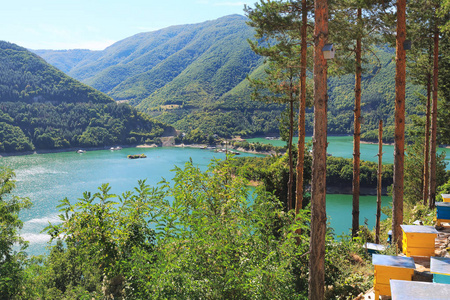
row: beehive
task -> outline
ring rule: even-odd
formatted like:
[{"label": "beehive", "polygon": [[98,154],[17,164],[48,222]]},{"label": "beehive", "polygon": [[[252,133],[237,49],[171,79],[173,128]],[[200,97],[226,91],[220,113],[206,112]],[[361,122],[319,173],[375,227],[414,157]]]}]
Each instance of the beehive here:
[{"label": "beehive", "polygon": [[442,223],[450,223],[450,202],[436,202],[437,214],[437,226],[441,226]]},{"label": "beehive", "polygon": [[426,282],[414,281],[390,280],[392,300],[431,300],[429,299],[438,300],[448,300],[450,293],[450,285],[446,284],[442,284]]},{"label": "beehive", "polygon": [[450,194],[441,194],[442,198],[443,198],[443,202],[450,202]]},{"label": "beehive", "polygon": [[378,299],[379,295],[391,296],[390,281],[391,279],[406,280],[411,280],[414,273],[415,266],[413,258],[405,257],[384,255],[378,254],[373,254],[372,258],[372,262],[374,266],[374,283],[375,299]]},{"label": "beehive", "polygon": [[403,231],[403,252],[407,257],[414,256],[426,256],[430,257],[435,255],[435,240],[437,236],[438,232],[433,226],[407,225],[400,225]]},{"label": "beehive", "polygon": [[[442,257],[431,257],[430,262],[430,271],[433,275],[433,282],[438,283],[450,284],[450,258]],[[450,298],[450,293],[449,296]]]},{"label": "beehive", "polygon": [[370,255],[376,254],[386,250],[386,248],[385,246],[380,244],[370,243],[369,244],[368,242],[363,245],[363,249],[364,247]]}]

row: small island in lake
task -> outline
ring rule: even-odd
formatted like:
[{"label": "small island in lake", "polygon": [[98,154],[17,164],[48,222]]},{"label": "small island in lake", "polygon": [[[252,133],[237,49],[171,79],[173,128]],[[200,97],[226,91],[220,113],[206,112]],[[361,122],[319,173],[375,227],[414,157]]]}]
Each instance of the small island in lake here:
[{"label": "small island in lake", "polygon": [[138,154],[134,155],[128,155],[127,158],[132,159],[142,158],[146,158],[147,156],[144,154]]}]

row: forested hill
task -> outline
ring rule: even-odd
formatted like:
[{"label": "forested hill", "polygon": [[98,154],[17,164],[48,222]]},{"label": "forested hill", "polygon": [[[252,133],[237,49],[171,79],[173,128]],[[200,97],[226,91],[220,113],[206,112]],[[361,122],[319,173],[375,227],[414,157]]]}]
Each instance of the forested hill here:
[{"label": "forested hill", "polygon": [[222,93],[232,88],[244,79],[247,74],[260,64],[261,59],[250,50],[246,39],[253,37],[253,30],[246,25],[246,18],[238,15],[234,15],[197,24],[168,27],[157,31],[137,34],[116,43],[102,51],[73,50],[65,51],[39,50],[34,51],[50,63],[69,75],[101,91],[109,94],[116,100],[130,100],[135,106],[158,89],[180,77],[185,78],[186,73],[193,73],[198,76],[197,80],[212,80],[208,77],[215,77],[214,91],[208,90],[207,93]]},{"label": "forested hill", "polygon": [[[239,15],[231,15],[211,21],[183,26],[175,26],[152,32],[141,33],[118,42],[102,51],[75,50],[63,51],[41,50],[34,51],[50,63],[77,79],[106,93],[116,100],[128,100],[130,104],[147,113],[182,130],[188,131],[195,128],[210,134],[229,135],[257,135],[278,134],[278,119],[283,109],[281,105],[269,104],[250,100],[251,89],[245,76],[256,77],[263,76],[263,59],[252,52],[247,41],[254,37],[254,30],[246,24],[247,18]],[[365,75],[363,81],[363,104],[362,111],[364,119],[362,132],[377,128],[379,119],[383,119],[385,126],[392,125],[394,106],[395,63],[393,50],[385,47],[377,47],[377,53],[380,63]],[[352,134],[353,127],[354,75],[350,74],[342,77],[329,77],[329,134]],[[421,89],[408,84],[407,91],[409,113],[415,113],[418,102],[418,98],[415,92]],[[307,132],[312,133],[312,111],[307,114]]]},{"label": "forested hill", "polygon": [[127,104],[118,104],[110,97],[94,89],[71,78],[47,63],[41,58],[27,50],[14,44],[0,41],[0,152],[30,151],[36,149],[56,149],[74,147],[94,147],[121,144],[133,144],[153,141],[165,132],[173,133],[173,128],[151,119]]},{"label": "forested hill", "polygon": [[35,102],[51,102],[55,104],[63,102],[82,102],[109,103],[114,100],[106,95],[97,91],[93,88],[81,83],[66,75],[54,67],[50,65],[41,58],[22,47],[6,42],[0,41],[0,102],[11,101],[16,102],[18,101],[30,103]]}]

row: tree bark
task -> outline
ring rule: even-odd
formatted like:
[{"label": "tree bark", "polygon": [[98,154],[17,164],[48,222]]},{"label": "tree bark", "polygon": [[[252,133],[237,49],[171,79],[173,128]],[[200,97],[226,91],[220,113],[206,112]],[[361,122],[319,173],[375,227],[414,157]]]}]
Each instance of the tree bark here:
[{"label": "tree bark", "polygon": [[295,210],[297,216],[302,208],[303,194],[304,161],[305,135],[305,121],[306,99],[306,78],[307,56],[307,7],[306,0],[302,0],[302,17],[301,40],[301,62],[300,85],[300,101],[298,121],[298,152],[296,170],[297,175],[296,182],[296,203]]},{"label": "tree bark", "polygon": [[[294,106],[292,94],[291,94],[290,98],[290,103],[289,109],[290,107],[289,118],[289,124],[290,128],[289,129],[288,150],[289,154],[288,153],[289,159],[289,169],[288,190],[288,210],[290,210],[294,208],[293,196],[293,165],[292,150],[292,146],[294,126]],[[292,90],[292,85],[291,87],[291,92]]]},{"label": "tree bark", "polygon": [[403,221],[403,200],[404,178],[404,149],[405,113],[405,88],[406,66],[406,54],[404,48],[404,43],[406,35],[406,0],[397,0],[397,20],[396,53],[396,68],[395,87],[396,91],[395,102],[395,123],[394,158],[393,193],[392,235],[393,242],[397,243],[398,249],[402,250],[402,231],[400,226]]},{"label": "tree bark", "polygon": [[425,136],[424,154],[423,187],[423,205],[427,205],[428,200],[429,184],[429,174],[430,144],[430,123],[431,89],[431,74],[428,74],[427,85],[427,96],[426,113]]},{"label": "tree bark", "polygon": [[324,300],[325,246],[326,224],[326,162],[327,140],[327,63],[324,58],[322,50],[327,41],[328,35],[328,7],[327,0],[315,0],[315,7],[314,49],[314,123],[312,175],[311,190],[311,233],[309,271],[309,299],[314,300]]},{"label": "tree bark", "polygon": [[375,243],[378,244],[380,243],[380,229],[381,207],[382,185],[382,156],[383,154],[382,149],[383,145],[382,141],[383,129],[383,122],[381,119],[379,122],[379,135],[378,140],[379,138],[378,162],[377,183],[377,203],[376,222],[375,233],[376,231],[375,237],[376,235]]},{"label": "tree bark", "polygon": [[[361,118],[361,75],[362,71],[361,66],[361,38],[359,35],[356,42],[356,59],[355,66],[356,64],[355,77],[355,98],[354,121],[354,130],[353,153],[353,176],[352,187],[353,199],[352,222],[352,237],[356,237],[358,235],[359,227],[359,205],[360,183],[360,136],[361,126],[360,122]],[[361,25],[362,12],[361,8],[358,8],[357,13],[358,25]]]},{"label": "tree bark", "polygon": [[429,194],[429,204],[432,209],[435,205],[436,189],[436,169],[437,161],[436,163],[437,131],[437,113],[438,91],[438,82],[439,44],[439,30],[437,21],[435,25],[434,42],[434,55],[433,78],[433,91],[432,100],[431,123],[431,138],[430,155]]}]

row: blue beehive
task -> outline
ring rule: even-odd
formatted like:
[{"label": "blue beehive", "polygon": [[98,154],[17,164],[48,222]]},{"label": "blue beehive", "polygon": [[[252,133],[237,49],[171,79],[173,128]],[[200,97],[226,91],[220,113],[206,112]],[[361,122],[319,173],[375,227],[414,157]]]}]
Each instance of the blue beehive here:
[{"label": "blue beehive", "polygon": [[377,254],[386,250],[386,248],[384,245],[372,243],[365,243],[363,247],[364,247],[372,257],[373,254]]},{"label": "blue beehive", "polygon": [[430,272],[433,273],[433,282],[437,283],[441,283],[450,284],[450,258],[442,257],[431,257],[430,260]]},{"label": "blue beehive", "polygon": [[436,203],[437,213],[437,224],[439,227],[441,223],[444,222],[450,222],[450,202],[438,202]]},{"label": "blue beehive", "polygon": [[390,280],[391,291],[391,295],[393,300],[431,300],[429,299],[438,300],[448,300],[450,293],[450,285],[426,282],[414,281],[394,280]]}]

